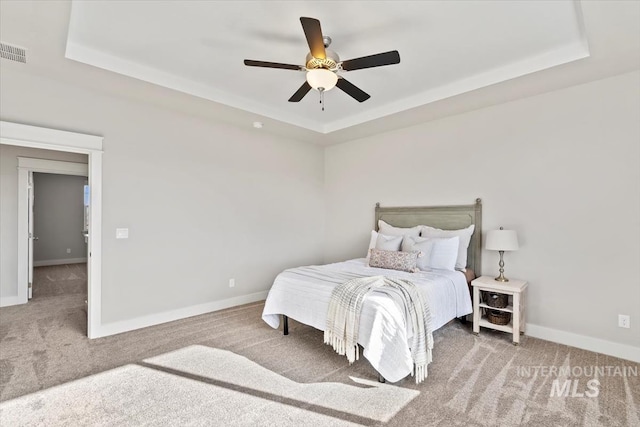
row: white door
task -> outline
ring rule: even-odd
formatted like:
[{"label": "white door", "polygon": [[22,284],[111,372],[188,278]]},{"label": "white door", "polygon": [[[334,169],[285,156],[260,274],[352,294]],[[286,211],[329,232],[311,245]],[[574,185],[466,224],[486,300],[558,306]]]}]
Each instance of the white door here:
[{"label": "white door", "polygon": [[[89,224],[90,214],[89,210],[90,202],[90,188],[86,180],[83,189],[83,194],[84,218],[82,234],[83,234],[86,243],[88,243],[89,229]],[[89,259],[89,254],[87,251],[87,259]]]},{"label": "white door", "polygon": [[38,237],[34,236],[34,195],[33,172],[29,170],[28,175],[28,246],[28,299],[32,299],[33,275],[33,249],[34,241],[38,240]]}]

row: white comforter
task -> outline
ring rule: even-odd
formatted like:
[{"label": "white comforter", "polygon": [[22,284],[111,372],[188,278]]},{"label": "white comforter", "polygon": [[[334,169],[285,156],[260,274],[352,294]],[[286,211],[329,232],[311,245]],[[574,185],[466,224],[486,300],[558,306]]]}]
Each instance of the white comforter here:
[{"label": "white comforter", "polygon": [[[464,273],[439,270],[427,272],[410,273],[370,267],[364,258],[321,266],[303,267],[286,270],[277,276],[267,298],[262,317],[264,321],[274,328],[278,328],[281,314],[323,331],[326,325],[327,312],[332,290],[335,286],[355,277],[374,276],[380,275],[410,280],[422,291],[432,316],[432,329],[436,330],[454,318],[464,316],[472,312],[472,305]],[[386,296],[373,291],[365,299],[361,315],[358,341],[364,348],[364,355],[375,369],[388,381],[395,382],[412,373],[413,365],[409,344],[412,333],[410,323],[404,319],[404,310]],[[383,332],[373,334],[373,330]]]}]

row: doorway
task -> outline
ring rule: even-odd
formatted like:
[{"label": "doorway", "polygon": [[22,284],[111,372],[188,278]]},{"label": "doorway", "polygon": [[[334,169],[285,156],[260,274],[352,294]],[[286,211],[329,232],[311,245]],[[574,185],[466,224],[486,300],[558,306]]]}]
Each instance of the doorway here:
[{"label": "doorway", "polygon": [[[87,279],[88,284],[87,305],[87,334],[89,338],[97,338],[105,335],[101,327],[101,280],[102,254],[101,250],[102,228],[102,137],[44,128],[8,122],[0,121],[0,143],[10,145],[84,154],[88,154],[88,180],[90,191],[89,195],[91,208],[89,214]],[[28,299],[29,268],[28,264],[29,246],[32,242],[29,235],[28,207],[29,201],[29,168],[34,165],[24,165],[18,171],[18,272],[18,293],[15,297],[16,304],[26,303]],[[51,172],[45,168],[39,172]]]},{"label": "doorway", "polygon": [[33,195],[33,200],[30,218],[34,224],[29,227],[34,229],[32,233],[33,248],[32,257],[33,272],[28,298],[41,302],[48,298],[56,305],[61,305],[56,301],[78,300],[74,302],[86,313],[87,273],[88,212],[89,208],[85,195],[85,190],[88,186],[87,176],[34,172],[31,186]]}]

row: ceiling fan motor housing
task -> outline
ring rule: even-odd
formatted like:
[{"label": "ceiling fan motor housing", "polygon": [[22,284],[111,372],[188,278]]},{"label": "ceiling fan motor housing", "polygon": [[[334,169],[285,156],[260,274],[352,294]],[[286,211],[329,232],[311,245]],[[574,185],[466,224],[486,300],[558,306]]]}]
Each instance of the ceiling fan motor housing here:
[{"label": "ceiling fan motor housing", "polygon": [[329,49],[325,49],[326,55],[325,59],[316,58],[311,55],[311,53],[307,54],[306,59],[306,69],[312,69],[323,68],[333,70],[337,68],[337,65],[340,61],[339,57],[337,53]]}]

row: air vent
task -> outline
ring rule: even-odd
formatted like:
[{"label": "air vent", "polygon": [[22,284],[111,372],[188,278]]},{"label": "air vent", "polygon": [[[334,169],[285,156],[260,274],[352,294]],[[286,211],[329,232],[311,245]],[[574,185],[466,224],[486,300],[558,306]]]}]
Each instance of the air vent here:
[{"label": "air vent", "polygon": [[1,42],[0,43],[0,57],[6,59],[23,63],[26,63],[26,50],[22,48]]}]

